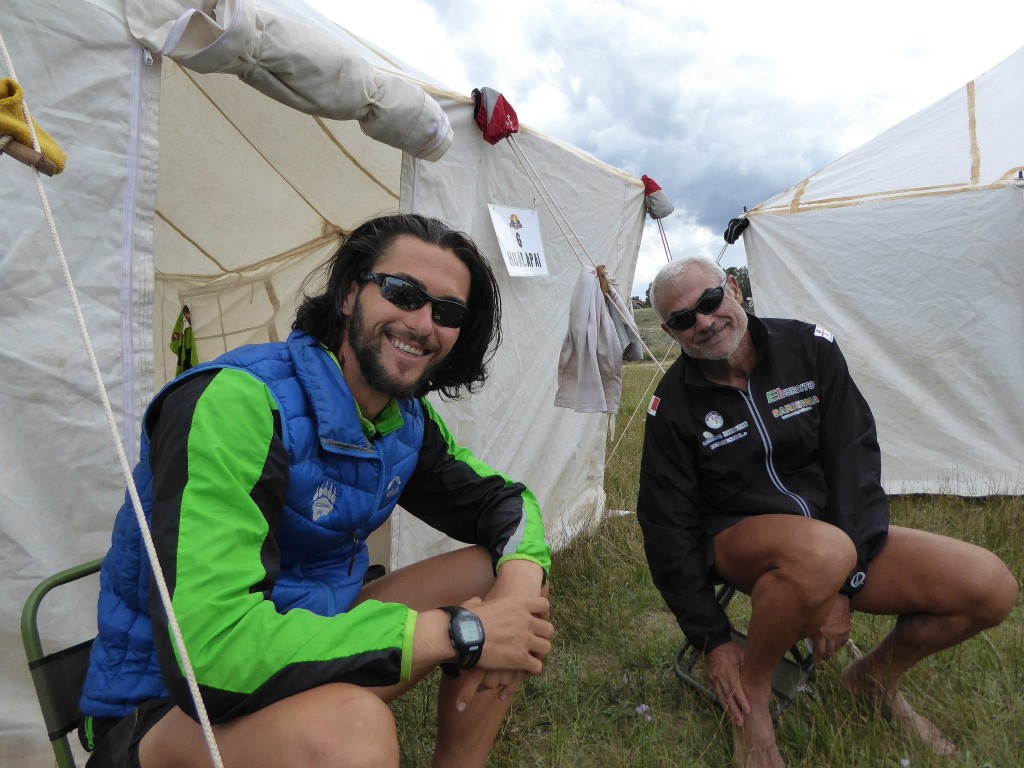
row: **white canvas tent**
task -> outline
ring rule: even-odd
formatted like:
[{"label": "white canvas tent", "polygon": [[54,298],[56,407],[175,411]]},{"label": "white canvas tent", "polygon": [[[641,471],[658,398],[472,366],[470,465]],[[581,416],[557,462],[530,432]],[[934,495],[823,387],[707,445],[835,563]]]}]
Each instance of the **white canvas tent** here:
[{"label": "white canvas tent", "polygon": [[[140,415],[152,393],[174,373],[169,337],[182,303],[190,304],[202,360],[239,344],[286,337],[302,279],[334,249],[341,234],[373,213],[400,210],[436,215],[472,235],[492,260],[503,293],[505,338],[483,393],[456,404],[434,401],[459,441],[511,476],[524,478],[540,498],[554,544],[603,510],[603,466],[607,417],[553,407],[556,370],[573,285],[581,268],[579,250],[630,286],[643,225],[643,185],[574,148],[523,127],[515,140],[544,185],[542,195],[507,142],[486,145],[472,119],[471,98],[432,84],[297,2],[236,0],[218,3],[216,25],[198,16],[186,26],[174,1],[137,2],[118,0],[6,0],[0,27],[32,114],[69,155],[65,173],[43,180],[128,454],[134,458]],[[21,604],[40,577],[105,553],[124,482],[29,169],[4,156],[0,160],[0,314],[6,334],[0,350],[0,678],[0,765],[43,766],[51,759],[16,631]],[[503,270],[487,208],[488,203],[537,208],[551,274],[545,278],[511,278]],[[82,640],[94,630],[95,582],[44,606],[43,645]],[[440,544],[401,515],[386,540],[376,545],[394,567],[437,551]],[[356,122],[304,115],[291,106],[319,110],[310,95],[336,88],[326,107],[349,98],[346,82],[360,93],[348,110],[374,136],[424,156],[442,154],[448,120],[455,140],[437,162],[424,161],[364,134]],[[370,65],[361,81],[338,67],[339,44],[358,52]],[[231,75],[200,71],[243,68],[249,83],[286,101],[280,104]],[[555,222],[561,210],[581,241],[575,244]],[[148,35],[146,52],[131,33]],[[176,64],[160,49],[188,59]]]},{"label": "white canvas tent", "polygon": [[875,413],[883,456],[883,482],[890,493],[946,493],[964,495],[1020,493],[1024,487],[1024,357],[1020,352],[1024,330],[1024,182],[1018,180],[1024,164],[1024,48],[998,66],[788,190],[753,208],[744,240],[758,315],[796,317],[818,323],[835,333],[859,385]]}]

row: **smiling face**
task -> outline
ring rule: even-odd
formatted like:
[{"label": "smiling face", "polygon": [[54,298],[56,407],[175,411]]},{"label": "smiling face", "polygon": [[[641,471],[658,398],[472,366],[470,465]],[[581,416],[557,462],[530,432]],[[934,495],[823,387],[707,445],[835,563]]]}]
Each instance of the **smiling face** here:
[{"label": "smiling face", "polygon": [[[708,314],[696,313],[694,326],[686,330],[676,332],[663,323],[662,328],[673,337],[690,357],[701,360],[727,360],[739,347],[747,331],[747,316],[741,305],[742,294],[735,279],[730,276],[726,282],[723,300],[718,309]],[[692,308],[697,305],[704,293],[720,284],[720,277],[700,267],[687,270],[680,278],[659,289],[658,300],[659,307],[664,309],[666,318],[675,312]]]},{"label": "smiling face", "polygon": [[[405,311],[383,298],[379,286],[372,282],[356,282],[343,300],[341,310],[347,324],[338,355],[344,362],[344,376],[365,417],[372,418],[394,397],[410,397],[415,395],[451,350],[461,330],[437,325],[432,318],[432,305],[429,301],[417,310]],[[409,234],[397,237],[373,265],[373,271],[402,278],[420,287],[432,296],[468,304],[470,288],[470,270],[453,252],[424,242]]]}]

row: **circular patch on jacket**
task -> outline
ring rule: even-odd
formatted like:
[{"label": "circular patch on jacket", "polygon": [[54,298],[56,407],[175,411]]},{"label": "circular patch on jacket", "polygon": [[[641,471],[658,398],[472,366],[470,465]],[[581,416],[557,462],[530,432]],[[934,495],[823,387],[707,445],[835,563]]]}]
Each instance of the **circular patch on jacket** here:
[{"label": "circular patch on jacket", "polygon": [[712,429],[717,429],[723,426],[724,420],[722,416],[716,411],[710,411],[705,417],[705,422],[708,427]]}]

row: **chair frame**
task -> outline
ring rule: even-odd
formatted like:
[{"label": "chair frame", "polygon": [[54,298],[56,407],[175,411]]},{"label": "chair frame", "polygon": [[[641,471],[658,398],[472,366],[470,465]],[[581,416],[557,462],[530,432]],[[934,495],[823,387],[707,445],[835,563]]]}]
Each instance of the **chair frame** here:
[{"label": "chair frame", "polygon": [[[775,721],[792,705],[799,693],[811,692],[809,686],[814,682],[815,670],[812,655],[801,647],[799,642],[794,644],[780,662],[773,674],[772,689],[774,694],[772,716]],[[674,661],[674,671],[679,679],[702,696],[722,708],[713,687],[703,682],[695,676],[694,672],[705,653],[685,639],[677,651]],[[721,584],[716,591],[716,599],[724,611],[738,590],[729,584]],[[745,647],[746,635],[734,627],[730,627],[732,640]]]},{"label": "chair frame", "polygon": [[[77,768],[68,735],[77,728],[81,717],[78,702],[83,687],[92,639],[48,654],[44,652],[38,629],[38,612],[44,597],[55,589],[99,572],[104,558],[98,558],[56,573],[40,582],[26,599],[21,616],[22,639],[41,711],[58,768]],[[363,583],[368,583],[386,574],[385,566],[377,564],[370,567]]]},{"label": "chair frame", "polygon": [[22,611],[21,622],[22,639],[41,711],[58,768],[77,768],[68,735],[77,727],[81,714],[78,708],[78,699],[81,693],[92,639],[48,654],[44,653],[38,629],[38,612],[43,598],[54,589],[94,574],[100,570],[102,557],[61,571],[45,579],[36,586],[27,598]]}]

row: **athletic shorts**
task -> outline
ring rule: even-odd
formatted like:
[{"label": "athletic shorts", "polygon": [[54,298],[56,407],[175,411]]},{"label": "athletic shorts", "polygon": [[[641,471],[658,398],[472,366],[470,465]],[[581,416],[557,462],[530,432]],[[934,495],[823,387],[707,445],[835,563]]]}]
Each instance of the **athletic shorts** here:
[{"label": "athletic shorts", "polygon": [[715,559],[714,540],[713,536],[704,535],[704,570],[708,583],[715,585],[721,584],[724,581],[717,572],[715,565]]},{"label": "athletic shorts", "polygon": [[93,746],[85,768],[140,768],[139,757],[139,744],[148,731],[173,708],[174,704],[168,699],[154,699],[144,703],[129,715],[119,720],[112,718],[92,718],[87,716],[79,728],[79,738],[86,749],[90,749],[90,740]]}]

